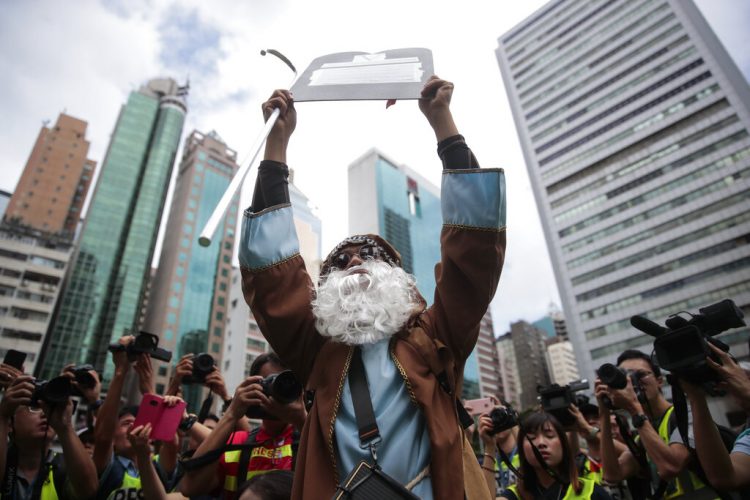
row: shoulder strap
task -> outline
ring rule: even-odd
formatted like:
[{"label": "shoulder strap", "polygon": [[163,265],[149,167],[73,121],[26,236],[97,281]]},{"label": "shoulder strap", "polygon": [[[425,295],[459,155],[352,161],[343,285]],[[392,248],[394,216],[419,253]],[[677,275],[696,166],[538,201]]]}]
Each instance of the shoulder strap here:
[{"label": "shoulder strap", "polygon": [[247,479],[248,468],[252,450],[257,447],[256,441],[260,428],[256,428],[248,434],[244,444],[251,446],[246,446],[241,450],[238,463],[237,482],[236,492],[239,492]]},{"label": "shoulder strap", "polygon": [[123,481],[125,473],[125,468],[119,462],[114,454],[111,457],[112,462],[105,471],[106,475],[105,479],[102,483],[100,477],[100,483],[95,498],[98,500],[106,500],[111,492],[120,487]]},{"label": "shoulder strap", "polygon": [[[233,444],[226,444],[218,448],[209,451],[200,456],[193,458],[179,460],[180,465],[188,472],[201,468],[219,459],[223,453],[231,451],[241,451],[247,448],[253,449],[256,445],[252,443],[248,444],[247,441],[243,443]],[[250,433],[256,432],[257,434],[258,428]]]},{"label": "shoulder strap", "polygon": [[[379,431],[373,409],[364,366],[361,356],[361,352],[358,345],[354,349],[349,372],[349,381],[355,416],[357,422],[359,438],[362,446],[369,446],[372,451],[372,445],[381,437]],[[376,456],[373,452],[373,457],[376,461]]]}]

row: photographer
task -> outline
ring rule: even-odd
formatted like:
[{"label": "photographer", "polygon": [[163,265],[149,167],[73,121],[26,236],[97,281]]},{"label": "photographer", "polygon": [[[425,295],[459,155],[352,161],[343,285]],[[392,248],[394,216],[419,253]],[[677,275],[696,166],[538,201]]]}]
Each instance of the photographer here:
[{"label": "photographer", "polygon": [[519,477],[516,485],[512,485],[502,492],[501,497],[508,500],[546,499],[550,498],[563,499],[575,498],[582,499],[611,499],[605,490],[591,479],[581,478],[578,474],[575,462],[574,451],[571,447],[564,428],[553,415],[543,412],[532,412],[522,421],[518,435],[521,478]]},{"label": "photographer", "polygon": [[[16,378],[7,390],[0,405],[0,483],[2,487],[0,494],[3,499],[44,498],[55,498],[63,496],[70,498],[88,498],[94,495],[97,489],[97,484],[94,464],[75,432],[72,425],[73,403],[69,398],[65,404],[49,405],[40,401],[40,407],[31,406],[35,387],[32,377],[21,376]],[[49,449],[56,432],[64,453],[60,456]]]},{"label": "photographer", "polygon": [[[141,492],[141,481],[134,449],[127,435],[135,419],[138,407],[119,408],[125,380],[131,366],[126,347],[136,339],[132,336],[124,336],[117,343],[124,348],[112,352],[115,370],[106,397],[98,411],[96,426],[94,432],[94,449],[93,458],[100,481],[98,496],[106,498],[111,495],[124,495],[126,499]],[[139,388],[143,391],[150,391],[153,384],[149,374],[151,372],[149,355],[145,353],[137,354],[136,362],[139,366],[136,371],[139,377]]]},{"label": "photographer", "polygon": [[[723,491],[735,491],[750,487],[750,431],[746,429],[736,440],[731,453],[727,451],[717,428],[711,416],[704,391],[700,388],[681,380],[680,384],[689,398],[692,411],[696,452],[702,468],[711,484]],[[746,413],[750,417],[750,380],[745,372],[729,354],[710,344],[708,345],[720,359],[720,364],[708,357],[705,362],[723,379],[719,386],[733,396]]]},{"label": "photographer", "polygon": [[[248,444],[249,453],[238,450],[221,453],[220,460],[187,472],[181,483],[180,490],[187,496],[212,493],[226,499],[234,498],[246,479],[271,470],[293,470],[293,454],[299,438],[298,430],[304,425],[306,415],[301,396],[291,404],[281,404],[265,394],[261,382],[268,376],[281,372],[285,369],[275,353],[266,353],[257,357],[251,365],[250,374],[238,387],[232,400],[217,426],[200,445],[194,455],[195,460],[215,450],[222,449],[225,444]],[[244,419],[251,406],[259,407],[277,419],[263,419],[260,427],[253,432],[237,431],[238,422]],[[244,470],[239,470],[244,455],[247,464]]]},{"label": "photographer", "polygon": [[[596,386],[596,396],[600,404],[602,436],[603,479],[610,483],[616,483],[639,474],[643,475],[651,473],[652,491],[663,493],[664,498],[716,498],[716,494],[688,469],[691,459],[690,451],[683,442],[672,416],[674,408],[662,395],[663,378],[660,370],[646,353],[635,350],[627,350],[618,357],[617,366],[631,374],[624,389],[612,389],[597,379]],[[630,414],[632,423],[645,450],[650,471],[642,469],[632,451],[626,451],[618,455],[615,449],[611,431],[610,411],[607,405],[607,397],[616,408],[625,410]],[[633,388],[633,378],[637,384],[637,388]]]},{"label": "photographer", "polygon": [[[498,431],[491,413],[481,415],[479,419],[479,433],[483,444],[484,454],[482,465],[483,475],[490,491],[494,494],[498,494],[516,482],[516,476],[501,457],[503,453],[512,466],[517,469],[520,465],[517,446],[518,424]],[[513,411],[509,404],[496,405],[495,409],[504,412]]]}]

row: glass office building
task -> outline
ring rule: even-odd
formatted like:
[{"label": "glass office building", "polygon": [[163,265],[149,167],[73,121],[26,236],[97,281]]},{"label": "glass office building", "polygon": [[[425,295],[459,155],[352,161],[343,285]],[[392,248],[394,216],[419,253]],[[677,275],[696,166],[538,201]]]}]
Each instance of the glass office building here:
[{"label": "glass office building", "polygon": [[[403,268],[416,277],[417,287],[430,306],[433,302],[435,287],[434,267],[440,260],[440,236],[442,225],[442,215],[439,189],[416,172],[403,165],[398,165],[373,148],[349,166],[348,173],[349,234],[379,234],[395,247],[401,255]],[[464,398],[473,399],[480,396],[480,378],[476,349],[467,360],[464,372]]]},{"label": "glass office building", "polygon": [[[565,0],[550,2],[499,38],[496,52],[537,203],[581,376],[590,378],[596,368],[630,347],[650,352],[653,339],[630,326],[630,316],[640,314],[662,324],[670,314],[692,311],[728,297],[750,313],[750,135],[750,90],[744,78],[691,0]],[[747,328],[720,336],[739,358],[747,355]]]},{"label": "glass office building", "polygon": [[57,375],[65,364],[73,362],[88,362],[104,372],[105,379],[110,379],[113,367],[106,347],[124,334],[137,332],[140,328],[144,296],[163,208],[187,110],[185,99],[188,90],[170,79],[154,79],[130,94],[127,102],[121,109],[79,240],[77,253],[68,273],[56,315],[48,333],[39,372],[45,378]]},{"label": "glass office building", "polygon": [[[177,178],[158,266],[150,292],[144,329],[160,335],[162,347],[173,351],[175,360],[187,353],[209,353],[219,367],[222,361],[232,267],[231,263],[238,209],[238,196],[234,197],[209,246],[203,247],[198,242],[198,236],[228,186],[238,167],[236,152],[228,147],[214,131],[205,135],[194,130],[186,140]],[[157,363],[155,379],[158,391],[166,386],[175,364]],[[192,385],[183,392],[191,409],[197,412],[200,405],[201,388]]]}]

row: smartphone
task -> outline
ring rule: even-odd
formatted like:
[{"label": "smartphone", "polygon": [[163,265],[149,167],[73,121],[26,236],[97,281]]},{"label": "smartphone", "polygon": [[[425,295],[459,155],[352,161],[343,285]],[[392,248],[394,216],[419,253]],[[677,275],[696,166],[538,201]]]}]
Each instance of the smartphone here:
[{"label": "smartphone", "polygon": [[187,403],[181,402],[172,407],[168,407],[161,396],[150,394],[145,394],[139,407],[137,416],[133,424],[133,428],[148,423],[152,425],[151,439],[163,441],[172,441],[182,418]]},{"label": "smartphone", "polygon": [[13,349],[9,349],[6,353],[3,362],[5,364],[13,367],[19,370],[19,371],[23,371],[23,365],[25,361],[27,354],[24,352],[18,351]]},{"label": "smartphone", "polygon": [[492,400],[493,399],[489,398],[483,398],[465,401],[464,406],[471,415],[479,415],[491,412],[495,405]]}]

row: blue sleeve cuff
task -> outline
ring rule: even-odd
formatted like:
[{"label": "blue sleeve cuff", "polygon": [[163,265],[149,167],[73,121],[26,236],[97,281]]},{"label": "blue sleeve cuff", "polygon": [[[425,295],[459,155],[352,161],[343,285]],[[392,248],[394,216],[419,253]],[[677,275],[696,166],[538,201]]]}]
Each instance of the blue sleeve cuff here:
[{"label": "blue sleeve cuff", "polygon": [[504,172],[502,169],[462,169],[460,170],[444,170],[442,179],[441,196],[443,223],[447,225],[489,230],[500,230],[506,227],[506,192]]},{"label": "blue sleeve cuff", "polygon": [[292,206],[288,204],[272,207],[257,213],[245,211],[241,233],[241,243],[239,253],[239,259],[241,266],[252,271],[261,270],[275,265],[299,254],[299,245],[294,224]]}]

